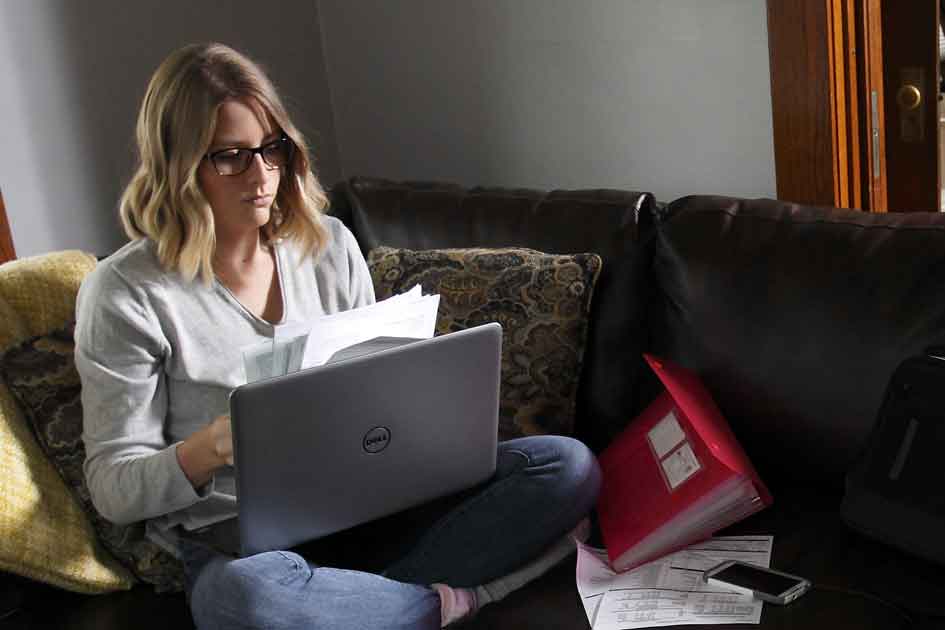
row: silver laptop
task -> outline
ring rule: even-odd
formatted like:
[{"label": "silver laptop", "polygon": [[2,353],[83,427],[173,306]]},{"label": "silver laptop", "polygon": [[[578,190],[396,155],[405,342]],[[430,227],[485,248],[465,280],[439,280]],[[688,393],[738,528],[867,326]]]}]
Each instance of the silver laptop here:
[{"label": "silver laptop", "polygon": [[239,549],[243,556],[270,550],[286,549],[475,485],[495,473],[502,327],[493,323],[425,340],[380,339],[333,358],[329,364],[238,387],[230,396],[239,514]]}]

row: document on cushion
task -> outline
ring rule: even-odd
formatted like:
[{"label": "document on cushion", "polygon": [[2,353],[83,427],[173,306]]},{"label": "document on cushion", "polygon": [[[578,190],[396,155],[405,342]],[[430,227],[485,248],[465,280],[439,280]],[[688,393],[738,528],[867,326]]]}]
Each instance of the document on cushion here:
[{"label": "document on cushion", "polygon": [[623,573],[617,573],[610,567],[606,551],[578,543],[576,582],[592,630],[619,630],[676,625],[706,624],[759,623],[764,603],[750,595],[708,585],[702,581],[702,572],[724,560],[740,560],[768,567],[773,543],[773,536],[740,536],[711,538]]},{"label": "document on cushion", "polygon": [[294,322],[277,326],[272,341],[243,348],[244,366],[247,382],[291,373],[301,369],[323,365],[341,350],[379,337],[425,339],[434,336],[440,295],[422,295],[419,284],[406,292],[371,305],[316,318],[308,322]]}]

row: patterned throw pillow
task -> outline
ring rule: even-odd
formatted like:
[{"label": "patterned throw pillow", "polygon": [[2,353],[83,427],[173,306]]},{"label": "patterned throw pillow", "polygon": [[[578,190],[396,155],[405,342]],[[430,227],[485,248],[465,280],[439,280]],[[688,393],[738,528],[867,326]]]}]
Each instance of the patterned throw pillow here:
[{"label": "patterned throw pillow", "polygon": [[74,323],[67,327],[42,336],[32,338],[8,350],[0,360],[0,370],[9,388],[23,409],[43,450],[81,504],[102,543],[112,553],[141,580],[154,584],[158,592],[183,590],[183,570],[179,561],[145,538],[143,521],[122,527],[104,519],[93,506],[83,471],[85,451],[81,437],[83,420],[80,397],[81,385],[79,376],[74,364]]},{"label": "patterned throw pillow", "polygon": [[[80,505],[38,443],[22,409],[5,383],[0,379],[0,536],[0,570],[71,591],[93,594],[130,589],[136,581],[133,575],[102,545]],[[23,258],[0,265],[0,354],[28,339],[61,327],[75,318],[76,292],[83,278],[96,265],[96,258],[90,254],[70,249]],[[0,584],[0,596],[6,591]]]},{"label": "patterned throw pillow", "polygon": [[494,321],[503,327],[499,438],[504,439],[533,434],[569,434],[573,433],[577,388],[583,358],[588,318],[593,288],[601,268],[601,258],[595,254],[552,255],[525,248],[413,250],[379,247],[369,252],[368,261],[378,300],[403,292],[418,284],[427,292],[441,295],[436,332],[443,334]]}]

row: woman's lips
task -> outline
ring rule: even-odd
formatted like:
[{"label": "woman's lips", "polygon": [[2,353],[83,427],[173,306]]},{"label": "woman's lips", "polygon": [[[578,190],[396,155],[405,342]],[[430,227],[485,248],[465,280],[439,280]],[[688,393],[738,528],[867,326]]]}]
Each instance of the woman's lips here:
[{"label": "woman's lips", "polygon": [[245,199],[244,202],[257,207],[267,207],[271,205],[272,199],[272,195],[261,195],[250,197]]}]

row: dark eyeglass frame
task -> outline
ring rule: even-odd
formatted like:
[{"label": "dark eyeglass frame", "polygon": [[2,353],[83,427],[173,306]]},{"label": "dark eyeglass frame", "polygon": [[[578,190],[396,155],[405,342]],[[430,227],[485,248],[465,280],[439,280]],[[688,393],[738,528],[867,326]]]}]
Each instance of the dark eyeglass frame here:
[{"label": "dark eyeglass frame", "polygon": [[[205,154],[204,158],[209,161],[218,175],[226,177],[239,175],[246,172],[251,166],[254,160],[256,153],[260,155],[269,170],[275,170],[291,163],[295,148],[294,144],[288,136],[284,134],[274,140],[254,148],[242,147],[231,147],[222,149]],[[233,152],[248,152],[250,156],[244,168],[238,171],[230,173],[223,173],[219,167],[216,160],[221,154]],[[284,144],[286,147],[286,159],[285,164],[279,165],[270,163],[266,156],[265,151],[278,144]]]}]

